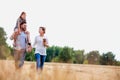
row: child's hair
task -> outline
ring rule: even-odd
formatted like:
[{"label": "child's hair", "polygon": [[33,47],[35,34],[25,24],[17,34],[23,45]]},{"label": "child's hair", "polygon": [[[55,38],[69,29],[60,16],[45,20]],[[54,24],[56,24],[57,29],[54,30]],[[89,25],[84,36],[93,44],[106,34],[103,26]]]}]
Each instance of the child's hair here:
[{"label": "child's hair", "polygon": [[38,27],[41,28],[43,31],[45,35],[45,32],[46,28],[41,26],[42,27]]},{"label": "child's hair", "polygon": [[22,12],[20,16],[18,17],[22,19],[22,15],[27,14],[24,12]]}]

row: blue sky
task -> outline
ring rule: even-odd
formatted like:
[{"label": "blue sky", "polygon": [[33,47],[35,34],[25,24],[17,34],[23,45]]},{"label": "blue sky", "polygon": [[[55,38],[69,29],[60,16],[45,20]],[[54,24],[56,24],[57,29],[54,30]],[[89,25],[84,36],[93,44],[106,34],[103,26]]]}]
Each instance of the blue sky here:
[{"label": "blue sky", "polygon": [[[116,56],[115,58],[120,61],[120,36],[119,38],[120,30],[119,31],[120,23],[120,1],[118,0],[69,0],[20,0],[1,0],[0,3],[0,11],[1,9],[0,16],[0,26],[4,28],[7,33],[8,37],[13,33],[13,29],[16,23],[16,21],[22,11],[25,11],[27,14],[27,20],[28,30],[30,31],[32,44],[34,41],[34,37],[38,35],[38,30],[39,26],[45,26],[47,30],[46,34],[49,40],[49,43],[52,47],[52,45],[63,46],[69,46],[74,48],[75,49],[83,49],[87,52],[94,50],[98,50],[101,54],[104,52],[112,51]],[[12,45],[12,41],[8,39],[7,42],[10,45]]]}]

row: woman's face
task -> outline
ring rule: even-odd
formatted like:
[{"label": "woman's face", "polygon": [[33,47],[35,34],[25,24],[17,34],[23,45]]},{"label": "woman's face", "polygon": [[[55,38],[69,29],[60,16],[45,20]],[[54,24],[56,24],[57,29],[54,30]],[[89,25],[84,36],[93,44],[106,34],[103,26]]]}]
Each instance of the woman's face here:
[{"label": "woman's face", "polygon": [[40,34],[44,34],[44,30],[43,32],[42,28],[39,28],[39,32]]}]

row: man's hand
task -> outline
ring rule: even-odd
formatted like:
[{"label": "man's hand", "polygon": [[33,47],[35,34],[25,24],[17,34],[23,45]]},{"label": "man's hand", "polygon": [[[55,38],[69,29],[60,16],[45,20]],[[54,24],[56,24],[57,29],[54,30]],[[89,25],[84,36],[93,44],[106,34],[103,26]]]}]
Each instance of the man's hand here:
[{"label": "man's hand", "polygon": [[32,52],[32,46],[30,45],[28,45],[27,50],[27,52]]}]

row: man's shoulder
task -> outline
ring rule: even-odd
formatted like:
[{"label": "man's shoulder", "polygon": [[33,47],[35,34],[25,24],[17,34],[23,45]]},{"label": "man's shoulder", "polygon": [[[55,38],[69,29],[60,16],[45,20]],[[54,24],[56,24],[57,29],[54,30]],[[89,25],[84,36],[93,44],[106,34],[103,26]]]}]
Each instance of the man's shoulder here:
[{"label": "man's shoulder", "polygon": [[30,32],[29,31],[25,31],[26,36],[27,35],[30,35]]}]

